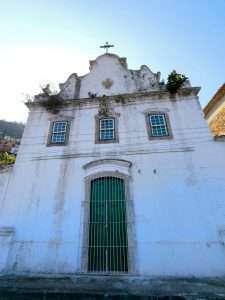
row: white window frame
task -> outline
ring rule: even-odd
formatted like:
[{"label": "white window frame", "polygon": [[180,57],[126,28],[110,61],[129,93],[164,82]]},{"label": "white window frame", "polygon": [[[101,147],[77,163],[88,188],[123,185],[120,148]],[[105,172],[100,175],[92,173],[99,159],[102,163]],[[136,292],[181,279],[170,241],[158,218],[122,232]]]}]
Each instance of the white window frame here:
[{"label": "white window frame", "polygon": [[[48,142],[48,145],[66,145],[68,141],[69,127],[69,121],[67,120],[55,120],[51,122],[50,127]],[[54,141],[53,139],[54,135],[58,135],[56,134],[64,134],[64,140],[62,141]],[[62,130],[55,130],[55,127],[57,123],[63,123],[65,124],[65,128]]]},{"label": "white window frame", "polygon": [[[149,140],[165,139],[169,139],[173,138],[172,131],[170,123],[170,121],[168,113],[164,111],[146,111],[145,114],[146,123]],[[165,135],[154,135],[153,128],[156,127],[161,126],[152,124],[151,120],[151,116],[163,116],[163,122],[162,126],[165,126],[165,129],[167,134]]]},{"label": "white window frame", "polygon": [[[103,118],[99,119],[99,141],[103,142],[110,141],[114,141],[115,139],[116,132],[115,131],[115,120],[116,119],[108,117],[110,118]],[[108,131],[112,131],[113,135],[113,137],[109,139],[106,139],[102,138],[102,132],[106,132]],[[112,122],[112,128],[102,128],[102,123],[107,120],[111,120]]]},{"label": "white window frame", "polygon": [[[151,130],[151,135],[152,137],[156,137],[160,138],[161,137],[165,137],[169,136],[169,133],[167,123],[166,117],[164,113],[152,113],[154,114],[149,114],[149,119]],[[154,117],[162,117],[163,122],[161,123],[163,124],[153,124],[153,120],[151,119]],[[154,134],[154,129],[162,129],[159,127],[163,127],[163,130],[165,130],[166,134]]]}]

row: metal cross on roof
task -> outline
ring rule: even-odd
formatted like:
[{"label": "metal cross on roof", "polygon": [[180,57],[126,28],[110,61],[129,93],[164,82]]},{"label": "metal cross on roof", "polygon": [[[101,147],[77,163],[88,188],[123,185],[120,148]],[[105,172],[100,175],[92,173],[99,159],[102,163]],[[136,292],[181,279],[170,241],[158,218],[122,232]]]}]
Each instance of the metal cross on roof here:
[{"label": "metal cross on roof", "polygon": [[114,45],[110,45],[107,41],[105,44],[105,45],[100,46],[100,48],[104,48],[106,51],[106,53],[108,53],[108,49],[111,47],[114,47]]}]

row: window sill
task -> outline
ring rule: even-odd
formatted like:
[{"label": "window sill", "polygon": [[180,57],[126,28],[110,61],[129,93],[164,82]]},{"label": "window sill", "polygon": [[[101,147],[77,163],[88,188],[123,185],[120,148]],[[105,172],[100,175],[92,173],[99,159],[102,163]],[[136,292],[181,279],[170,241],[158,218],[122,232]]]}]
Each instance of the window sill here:
[{"label": "window sill", "polygon": [[171,135],[167,136],[160,136],[162,137],[158,136],[148,136],[149,140],[152,140],[150,141],[155,140],[169,140],[173,139],[173,136]]},{"label": "window sill", "polygon": [[120,142],[116,139],[112,140],[99,140],[95,141],[95,144],[107,144],[118,143]]},{"label": "window sill", "polygon": [[49,147],[58,146],[66,146],[69,144],[67,143],[49,143],[45,146]]}]

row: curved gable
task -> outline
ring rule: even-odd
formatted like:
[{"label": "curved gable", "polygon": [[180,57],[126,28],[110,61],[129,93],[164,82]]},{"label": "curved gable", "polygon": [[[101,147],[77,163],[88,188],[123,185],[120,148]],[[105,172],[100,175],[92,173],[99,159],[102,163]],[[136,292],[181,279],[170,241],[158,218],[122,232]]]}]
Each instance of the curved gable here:
[{"label": "curved gable", "polygon": [[90,61],[90,71],[88,74],[79,77],[75,74],[71,77],[63,84],[60,85],[61,95],[64,99],[86,98],[105,95],[108,96],[122,94],[133,93],[141,91],[156,90],[159,88],[160,73],[154,73],[146,66],[141,66],[139,70],[130,70],[127,66],[126,58],[121,58],[114,54],[107,53],[100,56],[95,60]]}]

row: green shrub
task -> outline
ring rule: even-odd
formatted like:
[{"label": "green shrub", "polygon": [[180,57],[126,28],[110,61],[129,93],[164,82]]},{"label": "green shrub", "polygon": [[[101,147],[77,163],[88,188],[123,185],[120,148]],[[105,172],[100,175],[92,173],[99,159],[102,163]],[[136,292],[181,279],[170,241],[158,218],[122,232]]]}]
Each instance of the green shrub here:
[{"label": "green shrub", "polygon": [[186,80],[188,79],[185,75],[177,73],[175,70],[171,72],[168,77],[166,87],[169,92],[173,94],[177,92],[181,87]]},{"label": "green shrub", "polygon": [[7,153],[8,152],[1,152],[0,155],[0,165],[8,164],[12,164],[15,163],[16,158],[15,155]]}]

